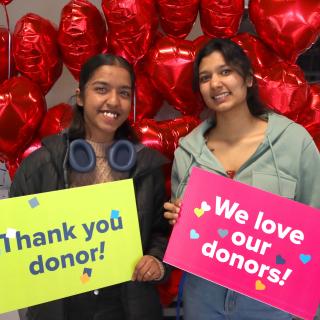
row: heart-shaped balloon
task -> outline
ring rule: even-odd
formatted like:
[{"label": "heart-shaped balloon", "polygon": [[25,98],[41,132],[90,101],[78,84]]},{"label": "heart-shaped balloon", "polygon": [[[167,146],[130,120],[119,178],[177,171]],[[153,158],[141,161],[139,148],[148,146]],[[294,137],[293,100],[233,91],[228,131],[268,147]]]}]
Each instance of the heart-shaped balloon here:
[{"label": "heart-shaped balloon", "polygon": [[250,18],[254,25],[257,32],[261,39],[283,58],[292,63],[296,61],[297,57],[312,45],[318,39],[320,32],[320,0],[296,0],[292,1],[284,0],[251,0],[249,4],[249,10]]},{"label": "heart-shaped balloon", "polygon": [[[181,118],[177,118],[173,120],[167,120],[158,122],[152,119],[144,119],[133,124],[133,127],[139,139],[144,145],[157,150],[167,156],[171,161],[173,160],[174,152],[178,145],[179,139],[187,134],[197,126],[201,121],[197,118],[189,116],[186,116]],[[171,164],[169,163],[164,167],[165,179],[165,185],[167,196],[169,197],[171,193]]]},{"label": "heart-shaped balloon", "polygon": [[198,9],[200,0],[159,0],[158,3],[160,18],[161,27],[166,34],[175,37],[181,38],[185,38],[189,33],[196,19],[198,13]]},{"label": "heart-shaped balloon", "polygon": [[[165,307],[171,305],[173,301],[174,301],[178,294],[181,278],[183,274],[183,271],[179,269],[173,269],[170,274],[168,278],[165,282],[161,283],[156,286],[160,296],[161,304]],[[170,191],[169,197],[171,197],[171,193]]]},{"label": "heart-shaped balloon", "polygon": [[24,150],[33,137],[40,124],[46,109],[46,102],[39,86],[30,80],[24,77],[14,77],[3,82],[0,86],[0,159],[7,160],[16,159]]},{"label": "heart-shaped balloon", "polygon": [[[153,118],[161,108],[163,103],[163,98],[159,91],[154,86],[150,80],[150,78],[145,69],[144,63],[139,62],[136,66],[135,69],[136,82],[135,85],[135,97],[136,101],[135,114],[135,121],[139,121],[145,118]],[[134,108],[131,108],[129,119],[132,123],[134,120]]]},{"label": "heart-shaped balloon", "polygon": [[244,10],[244,0],[225,0],[221,1],[213,0],[200,0],[200,18],[201,26],[203,33],[209,37],[227,37],[234,36],[237,32],[239,28],[241,20]]},{"label": "heart-shaped balloon", "polygon": [[133,127],[140,141],[144,144],[151,148],[158,150],[172,160],[173,158],[174,152],[178,145],[179,139],[184,136],[197,126],[200,122],[200,119],[195,117],[189,116],[178,118],[171,120],[166,120],[158,122],[152,119],[144,119],[139,122],[136,122]]},{"label": "heart-shaped balloon", "polygon": [[12,181],[14,178],[14,176],[22,161],[26,158],[33,152],[41,147],[41,141],[38,139],[40,138],[35,138],[27,147],[24,151],[19,157],[14,160],[9,160],[5,162],[9,175]]},{"label": "heart-shaped balloon", "polygon": [[103,17],[98,9],[88,1],[84,0],[72,0],[62,9],[58,34],[58,42],[62,53],[63,61],[76,80],[78,80],[81,68],[84,62],[89,58],[103,51],[106,45],[105,41],[106,37],[106,26]]},{"label": "heart-shaped balloon", "polygon": [[304,126],[309,132],[313,138],[319,150],[320,150],[320,84],[310,84],[310,92],[308,102],[305,107],[301,109],[299,116],[298,122]]},{"label": "heart-shaped balloon", "polygon": [[208,37],[204,35],[202,35],[197,38],[193,40],[193,44],[195,48],[195,57],[201,49],[209,42],[211,38]]},{"label": "heart-shaped balloon", "polygon": [[11,0],[0,0],[0,4],[6,5],[10,3],[11,2],[13,1]]},{"label": "heart-shaped balloon", "polygon": [[102,8],[108,24],[108,50],[127,59],[130,62],[134,64],[139,60],[144,57],[154,40],[158,24],[158,16],[154,0],[102,0]]},{"label": "heart-shaped balloon", "polygon": [[15,174],[23,160],[27,157],[33,152],[41,147],[41,141],[37,138],[35,138],[27,147],[21,155],[17,158],[13,160],[9,160],[5,162],[9,175],[12,181],[14,178]]},{"label": "heart-shaped balloon", "polygon": [[57,38],[57,32],[54,26],[50,21],[32,13],[28,13],[19,20],[16,25],[13,36],[13,54],[17,70],[30,79],[37,83],[42,88],[44,95],[48,92],[55,82],[60,76],[62,72],[62,61],[58,51]]},{"label": "heart-shaped balloon", "polygon": [[49,108],[41,124],[40,128],[38,132],[38,136],[42,139],[44,137],[55,134],[61,133],[62,131],[70,126],[73,116],[73,109],[69,104],[61,103],[57,105]]},{"label": "heart-shaped balloon", "polygon": [[163,37],[151,48],[148,54],[146,67],[150,78],[156,88],[161,92],[163,96],[170,104],[184,115],[191,115],[198,116],[203,108],[203,103],[200,97],[192,91],[193,64],[196,50],[193,42],[181,39],[177,39],[169,37]]},{"label": "heart-shaped balloon", "polygon": [[252,35],[248,33],[241,33],[231,38],[231,40],[240,45],[245,52],[248,56],[256,73],[261,68],[269,68],[278,63],[282,61],[282,59],[274,53],[275,52],[269,48],[271,47],[266,46],[259,38]]},{"label": "heart-shaped balloon", "polygon": [[[0,62],[1,60],[0,67],[0,83],[12,76],[13,76],[14,72],[14,61],[11,48],[10,50],[9,49],[9,32],[6,28],[0,27]],[[9,58],[10,60],[10,71],[9,68]],[[9,55],[9,51],[10,51],[10,57]]]},{"label": "heart-shaped balloon", "polygon": [[264,68],[260,69],[258,74],[255,74],[258,83],[260,95],[262,100],[266,105],[284,115],[295,121],[298,119],[300,111],[307,103],[309,92],[309,87],[305,80],[303,71],[296,65],[284,62],[280,62],[269,68]]}]

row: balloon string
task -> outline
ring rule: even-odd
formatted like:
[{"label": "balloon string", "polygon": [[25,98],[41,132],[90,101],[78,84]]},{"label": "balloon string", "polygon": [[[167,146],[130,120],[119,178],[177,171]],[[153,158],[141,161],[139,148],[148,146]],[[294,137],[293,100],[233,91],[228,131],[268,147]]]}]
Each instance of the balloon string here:
[{"label": "balloon string", "polygon": [[11,37],[10,28],[9,17],[6,5],[3,4],[4,9],[5,13],[7,26],[8,36],[8,79],[10,78],[11,74]]},{"label": "balloon string", "polygon": [[133,99],[133,120],[135,124],[136,121],[136,92],[134,92]]}]

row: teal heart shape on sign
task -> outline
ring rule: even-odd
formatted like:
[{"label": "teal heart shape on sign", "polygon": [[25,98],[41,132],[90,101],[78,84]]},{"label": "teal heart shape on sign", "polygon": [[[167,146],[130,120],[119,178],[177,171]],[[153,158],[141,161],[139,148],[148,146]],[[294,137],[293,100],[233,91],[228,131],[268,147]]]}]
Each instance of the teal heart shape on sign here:
[{"label": "teal heart shape on sign", "polygon": [[197,233],[195,229],[191,229],[190,232],[190,239],[198,239],[200,237],[199,233]]},{"label": "teal heart shape on sign", "polygon": [[218,233],[221,238],[223,238],[227,236],[228,234],[228,230],[226,229],[218,229]]},{"label": "teal heart shape on sign", "polygon": [[304,254],[300,254],[299,259],[300,257],[301,262],[305,264],[311,261],[311,257],[312,259],[311,255]]}]

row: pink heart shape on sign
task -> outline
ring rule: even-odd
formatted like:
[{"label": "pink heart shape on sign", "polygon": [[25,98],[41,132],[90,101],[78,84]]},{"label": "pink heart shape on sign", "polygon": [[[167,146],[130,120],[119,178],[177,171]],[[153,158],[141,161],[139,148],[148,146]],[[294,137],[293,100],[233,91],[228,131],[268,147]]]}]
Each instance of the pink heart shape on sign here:
[{"label": "pink heart shape on sign", "polygon": [[296,61],[297,57],[312,45],[318,39],[320,32],[320,0],[293,0],[295,1],[281,0],[274,1],[268,0],[251,0],[249,6],[249,11],[250,17],[260,38],[282,57],[293,63]]}]

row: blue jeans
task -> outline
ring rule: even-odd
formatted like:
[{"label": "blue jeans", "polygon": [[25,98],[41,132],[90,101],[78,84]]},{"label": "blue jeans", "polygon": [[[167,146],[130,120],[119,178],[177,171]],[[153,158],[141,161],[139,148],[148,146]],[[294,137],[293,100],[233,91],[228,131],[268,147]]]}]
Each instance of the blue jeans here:
[{"label": "blue jeans", "polygon": [[253,299],[230,290],[193,275],[187,273],[184,287],[183,300],[184,320],[291,320],[292,316],[289,314]]}]

